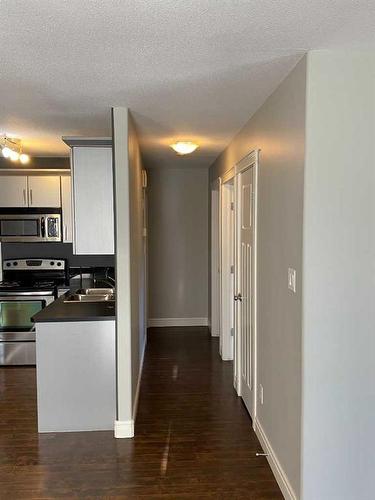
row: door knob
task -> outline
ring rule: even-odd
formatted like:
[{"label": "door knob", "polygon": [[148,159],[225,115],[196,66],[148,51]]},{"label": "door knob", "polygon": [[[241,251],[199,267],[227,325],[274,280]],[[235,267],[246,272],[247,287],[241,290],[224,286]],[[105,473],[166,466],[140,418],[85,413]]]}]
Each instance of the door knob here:
[{"label": "door knob", "polygon": [[242,301],[242,296],[240,293],[236,295],[234,297],[235,302],[236,301]]}]

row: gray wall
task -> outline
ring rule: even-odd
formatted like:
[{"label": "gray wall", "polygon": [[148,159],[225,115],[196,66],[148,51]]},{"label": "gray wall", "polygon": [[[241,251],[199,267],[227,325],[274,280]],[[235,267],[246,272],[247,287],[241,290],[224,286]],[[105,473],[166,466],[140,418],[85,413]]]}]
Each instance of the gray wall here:
[{"label": "gray wall", "polygon": [[113,108],[114,178],[115,188],[116,268],[117,309],[116,314],[117,368],[117,418],[119,422],[116,433],[117,437],[130,437],[135,417],[137,389],[140,378],[140,369],[143,350],[146,340],[146,253],[145,240],[143,236],[143,209],[142,162],[135,127],[127,108]]},{"label": "gray wall", "polygon": [[[67,157],[30,157],[30,160],[26,167],[27,169],[35,169],[46,170],[44,169],[70,170],[70,160],[69,156]],[[16,168],[21,169],[25,167],[19,164],[14,164],[8,159],[0,157],[0,170],[12,168]]]},{"label": "gray wall", "polygon": [[[260,148],[258,228],[258,383],[264,386],[264,404],[258,406],[257,418],[292,486],[298,498],[300,489],[301,380],[302,294],[302,248],[303,194],[305,142],[304,132],[305,122],[306,61],[304,58],[238,134],[210,169],[210,176],[212,180],[231,168],[243,157],[254,149]],[[297,294],[290,293],[287,286],[288,266],[297,270]]]},{"label": "gray wall", "polygon": [[139,382],[141,362],[146,340],[146,327],[147,323],[146,300],[147,293],[146,274],[146,264],[147,260],[146,247],[146,240],[143,235],[144,209],[144,192],[142,186],[142,160],[140,152],[136,130],[131,115],[129,115],[128,128],[129,175],[130,213],[130,243],[131,299],[131,346],[133,414],[137,388]]},{"label": "gray wall", "polygon": [[303,356],[304,361],[303,436],[303,500],[369,500],[374,498],[375,484],[374,466],[375,434],[374,430],[375,414],[375,259],[375,57],[373,53],[335,52],[322,51],[309,54],[308,62],[307,139],[304,232],[304,313]]},{"label": "gray wall", "polygon": [[149,184],[148,194],[149,198],[149,318],[207,318],[208,309],[208,171],[204,169],[179,168],[173,169],[152,169],[148,170]]},{"label": "gray wall", "polygon": [[115,431],[117,437],[130,437],[133,430],[133,426],[136,415],[137,394],[143,350],[145,346],[146,337],[146,241],[143,236],[143,212],[142,161],[135,126],[127,108],[118,107],[112,109],[114,165],[116,249],[116,288],[117,296],[116,319],[117,369],[117,418],[118,422]]},{"label": "gray wall", "polygon": [[133,416],[132,374],[131,315],[131,304],[134,299],[131,295],[130,244],[129,158],[128,138],[129,120],[127,108],[116,107],[112,109],[113,141],[114,191],[115,225],[116,286],[116,323],[117,385],[116,389],[117,403],[117,426],[124,427],[124,432],[115,427],[115,437],[122,437],[126,434],[132,435],[131,423]]}]

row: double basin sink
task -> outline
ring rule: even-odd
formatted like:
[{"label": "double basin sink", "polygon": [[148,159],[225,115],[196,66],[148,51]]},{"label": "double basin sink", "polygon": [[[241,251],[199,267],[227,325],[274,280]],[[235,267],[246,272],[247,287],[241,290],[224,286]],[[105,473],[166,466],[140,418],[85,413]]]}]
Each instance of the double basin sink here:
[{"label": "double basin sink", "polygon": [[88,302],[92,303],[99,302],[115,302],[115,289],[111,288],[84,288],[78,290],[75,292],[70,294],[65,298],[64,303],[81,303]]}]

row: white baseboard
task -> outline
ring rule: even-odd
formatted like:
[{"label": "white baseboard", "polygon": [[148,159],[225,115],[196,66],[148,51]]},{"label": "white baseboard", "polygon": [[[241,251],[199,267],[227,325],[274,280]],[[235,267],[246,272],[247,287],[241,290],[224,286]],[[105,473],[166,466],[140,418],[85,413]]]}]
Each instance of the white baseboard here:
[{"label": "white baseboard", "polygon": [[115,438],[130,438],[134,437],[134,420],[122,421],[117,420],[115,421],[114,430],[114,434]]},{"label": "white baseboard", "polygon": [[265,453],[268,453],[267,459],[277,482],[281,490],[283,495],[286,500],[297,500],[297,497],[290,483],[286,474],[277,458],[277,457],[262,427],[256,417],[254,423],[254,429],[257,436]]},{"label": "white baseboard", "polygon": [[147,333],[146,333],[142,349],[140,361],[139,371],[136,391],[133,405],[133,409],[132,413],[133,417],[132,420],[124,421],[116,420],[114,426],[114,434],[115,438],[130,438],[134,437],[134,427],[138,406],[139,397],[141,382],[143,367],[144,358],[147,342]]},{"label": "white baseboard", "polygon": [[146,332],[145,336],[141,354],[139,370],[137,385],[134,402],[133,407],[133,422],[135,422],[137,413],[139,397],[141,382],[145,352],[147,343],[147,334]]},{"label": "white baseboard", "polygon": [[148,321],[148,327],[166,327],[183,326],[181,327],[188,326],[208,326],[208,318],[150,318]]}]

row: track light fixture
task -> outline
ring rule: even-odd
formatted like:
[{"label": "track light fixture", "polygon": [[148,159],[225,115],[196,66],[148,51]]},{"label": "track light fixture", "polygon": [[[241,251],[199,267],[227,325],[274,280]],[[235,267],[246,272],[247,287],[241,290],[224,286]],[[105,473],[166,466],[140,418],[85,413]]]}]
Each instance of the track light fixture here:
[{"label": "track light fixture", "polygon": [[0,146],[3,157],[9,159],[13,162],[19,162],[23,164],[27,164],[30,159],[28,155],[22,152],[22,143],[20,139],[12,138],[8,137],[5,135],[0,138]]}]

